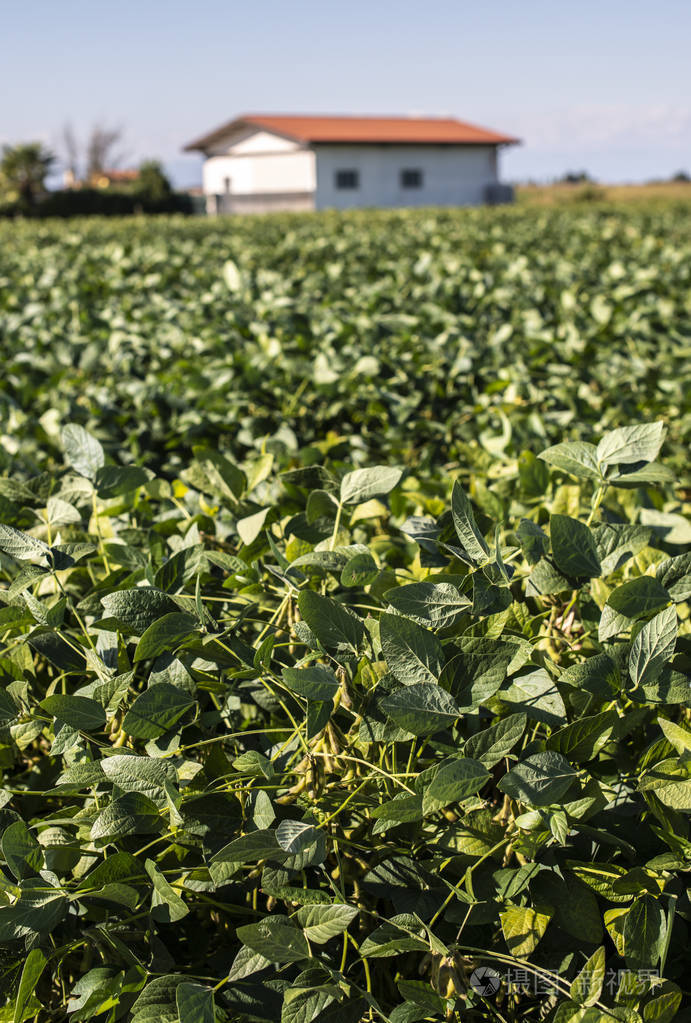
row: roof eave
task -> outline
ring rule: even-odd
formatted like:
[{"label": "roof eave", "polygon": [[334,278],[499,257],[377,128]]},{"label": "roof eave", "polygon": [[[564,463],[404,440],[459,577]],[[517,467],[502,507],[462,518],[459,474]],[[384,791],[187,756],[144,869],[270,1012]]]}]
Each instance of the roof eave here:
[{"label": "roof eave", "polygon": [[197,151],[204,152],[213,144],[237,129],[245,127],[264,130],[279,137],[302,144],[309,144],[310,140],[299,136],[293,133],[289,133],[277,130],[272,126],[255,117],[245,116],[228,122],[211,132],[183,146],[183,152]]},{"label": "roof eave", "polygon": [[306,139],[307,144],[314,145],[364,145],[383,146],[394,145],[423,146],[506,146],[522,144],[522,139],[511,137],[507,137],[483,139],[450,140],[446,139],[442,140],[428,139],[421,140],[401,139],[366,139],[358,138],[344,139],[318,138]]}]

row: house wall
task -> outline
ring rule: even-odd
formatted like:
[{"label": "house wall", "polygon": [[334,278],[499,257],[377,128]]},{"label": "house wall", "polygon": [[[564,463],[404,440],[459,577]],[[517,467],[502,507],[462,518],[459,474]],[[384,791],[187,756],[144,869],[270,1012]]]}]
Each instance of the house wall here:
[{"label": "house wall", "polygon": [[[430,205],[477,205],[485,202],[485,187],[497,181],[496,147],[473,145],[462,146],[344,145],[320,145],[316,145],[316,208],[395,207]],[[359,172],[359,189],[337,189],[334,184],[337,170],[355,170]],[[401,169],[420,169],[423,175],[422,188],[402,188],[400,184]]]},{"label": "house wall", "polygon": [[241,196],[295,193],[301,195],[314,193],[316,184],[315,155],[310,150],[295,149],[291,152],[268,152],[210,156],[203,164],[203,189],[206,194],[226,194],[226,178],[230,183],[230,194]]}]

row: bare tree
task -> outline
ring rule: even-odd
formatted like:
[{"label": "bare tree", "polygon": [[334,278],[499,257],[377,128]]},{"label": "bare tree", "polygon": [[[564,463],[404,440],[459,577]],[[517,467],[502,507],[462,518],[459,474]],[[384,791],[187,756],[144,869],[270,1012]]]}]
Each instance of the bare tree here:
[{"label": "bare tree", "polygon": [[88,180],[107,170],[115,168],[124,158],[123,152],[115,152],[115,148],[121,142],[123,133],[121,128],[108,128],[101,126],[95,126],[90,133],[86,146],[86,175]]},{"label": "bare tree", "polygon": [[79,174],[79,153],[80,147],[71,123],[66,122],[63,127],[60,142],[60,149],[66,178],[73,184],[78,180]]}]

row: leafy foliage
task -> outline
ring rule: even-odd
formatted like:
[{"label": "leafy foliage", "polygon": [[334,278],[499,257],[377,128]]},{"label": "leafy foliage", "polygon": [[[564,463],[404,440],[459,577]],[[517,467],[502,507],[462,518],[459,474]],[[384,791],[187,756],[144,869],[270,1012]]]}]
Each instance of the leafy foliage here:
[{"label": "leafy foliage", "polygon": [[[0,1019],[187,1021],[509,1020],[666,1021],[683,1017],[691,855],[688,492],[677,478],[686,420],[670,411],[680,396],[676,353],[660,353],[655,386],[629,356],[626,373],[639,374],[634,410],[622,384],[615,403],[561,375],[561,391],[534,382],[551,344],[525,313],[531,264],[518,263],[514,312],[533,338],[528,350],[498,332],[498,297],[450,246],[455,231],[479,247],[478,227],[510,223],[526,236],[533,229],[512,212],[488,218],[430,214],[372,219],[369,237],[389,255],[358,293],[341,281],[311,321],[305,312],[315,287],[366,271],[343,262],[359,250],[362,217],[343,218],[344,236],[313,237],[315,219],[254,222],[236,228],[267,253],[280,225],[291,224],[271,269],[240,261],[206,293],[193,280],[219,227],[174,228],[168,262],[150,263],[151,291],[177,308],[178,321],[132,289],[133,268],[160,243],[137,238],[79,250],[97,291],[101,260],[112,260],[98,327],[93,296],[62,341],[22,297],[3,312],[13,346],[7,366],[20,398],[6,408],[6,473],[0,480],[0,674]],[[468,323],[492,324],[492,358],[514,351],[498,389],[460,336],[471,281],[478,292]],[[406,279],[401,251],[381,226],[394,221],[430,244]],[[13,273],[63,311],[64,288],[84,286],[69,270],[61,286],[25,282],[15,251]],[[620,274],[606,283],[613,316],[632,317]],[[382,365],[348,392],[354,351]],[[576,362],[586,355],[564,312],[560,341]],[[477,265],[509,267],[498,235]],[[569,226],[583,248],[590,221],[580,214]],[[381,280],[403,286],[388,314]],[[110,320],[127,305],[141,333]],[[378,334],[376,356],[357,348],[368,329]],[[662,379],[670,434],[656,414]],[[112,229],[81,226],[80,244]],[[180,296],[194,290],[201,309],[189,310]],[[300,245],[305,260],[281,277]],[[669,275],[688,273],[668,252]],[[18,359],[28,335],[36,359]]]}]

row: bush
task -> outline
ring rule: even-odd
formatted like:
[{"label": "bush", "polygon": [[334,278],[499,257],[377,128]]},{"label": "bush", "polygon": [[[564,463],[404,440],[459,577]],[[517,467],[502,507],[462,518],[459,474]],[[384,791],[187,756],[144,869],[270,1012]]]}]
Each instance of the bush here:
[{"label": "bush", "polygon": [[0,206],[0,217],[11,217],[22,216],[36,218],[58,217],[67,218],[82,216],[103,216],[114,217],[142,213],[152,214],[175,213],[193,213],[191,197],[182,193],[173,193],[161,197],[148,195],[147,191],[83,188],[49,191],[31,207],[17,203]]},{"label": "bush", "polygon": [[601,187],[594,184],[586,184],[578,189],[573,196],[573,201],[578,202],[599,202],[605,200],[607,195],[606,190]]}]

